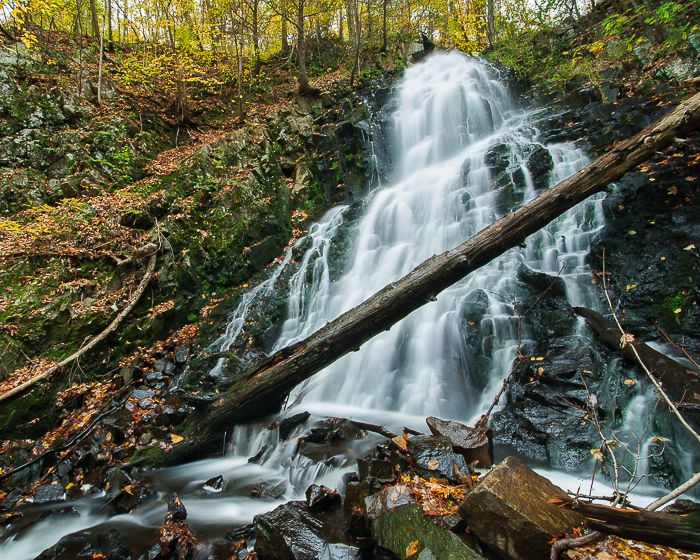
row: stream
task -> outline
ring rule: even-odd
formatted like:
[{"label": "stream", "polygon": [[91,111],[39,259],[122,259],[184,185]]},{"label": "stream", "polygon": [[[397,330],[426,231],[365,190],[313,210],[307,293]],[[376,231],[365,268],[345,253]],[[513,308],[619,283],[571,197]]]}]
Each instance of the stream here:
[{"label": "stream", "polygon": [[[425,417],[431,415],[473,424],[488,407],[511,368],[519,346],[537,336],[519,319],[524,288],[519,276],[524,268],[563,279],[569,304],[600,309],[601,304],[586,261],[589,245],[604,223],[600,196],[583,202],[528,239],[524,247],[515,248],[448,289],[390,329],[296,388],[276,421],[307,411],[310,418],[293,426],[283,439],[274,418],[233,428],[225,456],[143,474],[157,485],[163,496],[175,489],[186,504],[192,529],[205,536],[220,534],[287,500],[299,497],[312,482],[341,487],[343,473],[355,469],[355,461],[380,441],[378,436],[347,438],[331,446],[313,446],[300,450],[296,437],[309,433],[309,427],[332,416],[380,424],[397,433],[405,427],[426,432]],[[392,168],[380,184],[375,184],[361,205],[333,207],[311,227],[307,236],[291,248],[265,281],[245,293],[213,350],[235,349],[252,308],[281,287],[288,293],[286,313],[270,352],[302,339],[411,270],[427,258],[453,248],[491,222],[586,165],[589,157],[574,143],[543,143],[539,126],[542,110],[520,108],[496,70],[486,63],[454,52],[436,54],[406,70],[391,99],[383,129]],[[67,534],[86,529],[95,534],[118,526],[135,541],[160,524],[166,511],[163,498],[149,503],[129,514],[108,518],[93,499],[71,504],[76,514],[50,516],[0,545],[0,557],[6,560],[29,560]],[[631,438],[640,438],[653,396],[640,388],[622,421]],[[592,470],[576,473],[538,464],[539,470],[567,489],[576,490]],[[222,475],[226,486],[219,492],[202,492],[206,480]],[[581,319],[574,322],[570,335],[584,344],[589,336]],[[638,506],[648,503],[659,490],[639,487]],[[549,162],[546,172],[533,173],[536,161]],[[604,480],[598,480],[593,493],[609,493]],[[483,312],[474,320],[470,310],[477,302]],[[219,375],[224,365],[220,360],[211,375]],[[497,157],[500,177],[493,176]]]}]

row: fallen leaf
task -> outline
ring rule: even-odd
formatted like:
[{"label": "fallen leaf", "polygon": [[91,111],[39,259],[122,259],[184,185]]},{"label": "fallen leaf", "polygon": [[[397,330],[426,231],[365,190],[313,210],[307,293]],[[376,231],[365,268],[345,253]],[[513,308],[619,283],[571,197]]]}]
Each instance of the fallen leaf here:
[{"label": "fallen leaf", "polygon": [[636,383],[636,381],[628,378],[629,379],[625,379],[624,384],[628,386],[634,386]]},{"label": "fallen leaf", "polygon": [[407,558],[414,555],[418,552],[418,548],[419,540],[415,540],[411,542],[408,545],[405,550],[405,555]]},{"label": "fallen leaf", "polygon": [[184,437],[179,435],[173,434],[170,435],[172,443],[176,444],[179,443],[184,440]]}]

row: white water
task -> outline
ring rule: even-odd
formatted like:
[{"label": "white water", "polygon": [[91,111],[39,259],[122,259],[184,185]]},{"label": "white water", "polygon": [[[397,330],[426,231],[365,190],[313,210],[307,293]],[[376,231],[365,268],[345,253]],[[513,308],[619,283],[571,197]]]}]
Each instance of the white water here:
[{"label": "white water", "polygon": [[[289,250],[270,278],[244,295],[223,336],[212,345],[217,350],[229,350],[241,334],[251,307],[271,294],[297,249],[309,245],[289,283],[288,313],[275,349],[301,339],[411,270],[428,257],[451,249],[495,219],[496,193],[485,158],[490,148],[501,143],[509,146],[509,172],[523,171],[524,183],[518,190],[524,201],[537,194],[525,162],[531,150],[539,144],[535,113],[518,109],[493,69],[479,61],[453,53],[436,55],[408,69],[398,87],[392,132],[395,172],[387,184],[371,193],[337,280],[333,281],[331,255],[337,234],[344,225],[347,207],[332,208],[309,232],[309,237]],[[595,300],[585,259],[590,241],[604,223],[599,197],[581,204],[527,240],[526,248],[514,249],[447,290],[389,330],[315,376],[292,394],[286,415],[308,409],[315,417],[338,416],[377,422],[395,429],[407,426],[423,430],[427,414],[473,422],[490,403],[504,376],[510,372],[518,342],[516,301],[519,287],[516,273],[520,264],[564,278],[570,303],[594,306]],[[295,439],[279,443],[277,430],[255,425],[236,427],[232,457],[203,461],[162,471],[158,477],[164,485],[178,486],[195,525],[242,522],[278,503],[225,494],[216,498],[198,499],[196,491],[206,479],[222,474],[231,487],[265,480],[271,486],[281,482],[287,485],[286,498],[300,494],[313,480],[337,487],[342,472],[354,469],[355,457],[371,448],[372,438],[347,447],[323,461],[313,461],[298,453]],[[41,522],[19,539],[0,544],[0,557],[14,560],[30,558],[68,533],[102,523],[106,516],[89,510],[67,524]],[[484,290],[490,302],[478,328],[482,334],[479,352],[485,359],[478,368],[462,329],[465,298],[476,289]],[[549,183],[554,184],[586,164],[586,155],[572,143],[545,146],[555,163]],[[163,514],[162,506],[143,508],[129,519],[145,526],[158,526]],[[265,445],[269,446],[261,466],[246,462]],[[211,374],[220,373],[221,362]]]}]

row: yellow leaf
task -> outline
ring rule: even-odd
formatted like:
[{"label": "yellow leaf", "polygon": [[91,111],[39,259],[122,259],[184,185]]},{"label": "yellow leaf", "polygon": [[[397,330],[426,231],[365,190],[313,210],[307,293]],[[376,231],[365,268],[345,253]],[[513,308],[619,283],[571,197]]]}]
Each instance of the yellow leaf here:
[{"label": "yellow leaf", "polygon": [[620,348],[624,348],[627,344],[632,343],[635,339],[634,335],[626,333],[621,336],[620,341]]},{"label": "yellow leaf", "polygon": [[537,370],[537,374],[541,376],[544,372],[544,368],[543,367],[539,367]]},{"label": "yellow leaf", "polygon": [[626,287],[626,291],[629,291],[634,289],[638,286],[635,284],[628,284]]},{"label": "yellow leaf", "polygon": [[695,249],[695,245],[693,244],[689,244],[688,246],[684,247],[685,252],[686,251],[689,251]]},{"label": "yellow leaf", "polygon": [[179,443],[184,440],[184,437],[179,435],[173,434],[170,435],[172,443],[176,444]]},{"label": "yellow leaf", "polygon": [[407,558],[414,555],[418,552],[418,548],[419,540],[415,540],[411,542],[410,542],[406,548],[405,550],[405,554],[406,558]]},{"label": "yellow leaf", "polygon": [[629,386],[633,386],[637,383],[632,379],[627,378],[624,382],[625,385]]},{"label": "yellow leaf", "polygon": [[589,450],[594,459],[598,461],[603,461],[604,457],[602,451],[598,448],[594,448]]},{"label": "yellow leaf", "polygon": [[683,311],[682,310],[681,308],[678,308],[674,309],[673,313],[675,314],[679,314]]}]

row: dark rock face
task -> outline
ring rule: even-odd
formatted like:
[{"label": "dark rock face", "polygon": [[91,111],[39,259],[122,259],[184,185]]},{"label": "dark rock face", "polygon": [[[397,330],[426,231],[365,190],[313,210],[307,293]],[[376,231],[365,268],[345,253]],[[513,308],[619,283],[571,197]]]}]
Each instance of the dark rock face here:
[{"label": "dark rock face", "polygon": [[256,542],[255,549],[260,560],[304,560],[319,559],[331,553],[328,549],[330,544],[345,544],[337,533],[343,529],[315,516],[304,502],[293,501],[282,505],[270,512],[256,516],[254,520],[256,532]]},{"label": "dark rock face", "polygon": [[555,466],[571,469],[582,469],[590,459],[590,449],[598,437],[590,423],[582,422],[588,395],[582,376],[586,376],[590,391],[596,392],[602,380],[600,376],[591,377],[587,372],[601,371],[605,367],[606,355],[583,337],[571,336],[551,340],[542,344],[527,344],[523,346],[523,353],[535,360],[527,359],[516,363],[513,379],[506,392],[506,406],[493,415],[491,425],[494,435],[494,443],[514,450],[520,455],[547,462]]},{"label": "dark rock face", "polygon": [[431,416],[426,419],[426,422],[433,435],[444,437],[449,439],[455,452],[463,456],[468,464],[476,461],[478,466],[482,468],[490,468],[493,462],[493,452],[488,430],[484,429],[471,428],[461,423],[454,421],[447,421]]},{"label": "dark rock face", "polygon": [[469,471],[463,456],[454,453],[450,440],[444,437],[434,436],[414,436],[407,440],[408,453],[414,461],[421,475],[427,478],[431,477],[446,478],[451,481],[457,481],[459,472],[464,475]]},{"label": "dark rock face", "polygon": [[410,557],[425,560],[432,558],[436,560],[484,560],[482,556],[471,548],[456,534],[440,527],[424,516],[420,506],[411,504],[398,507],[381,515],[374,520],[371,527],[372,536],[380,547],[387,549],[401,559],[407,559],[407,552],[413,552]]},{"label": "dark rock face", "polygon": [[569,532],[584,521],[577,513],[557,507],[549,503],[550,499],[567,497],[566,493],[530,469],[513,457],[509,457],[487,474],[481,482],[468,493],[463,503],[461,511],[473,534],[497,557],[512,560],[540,560],[549,556],[551,538],[559,534]]}]

